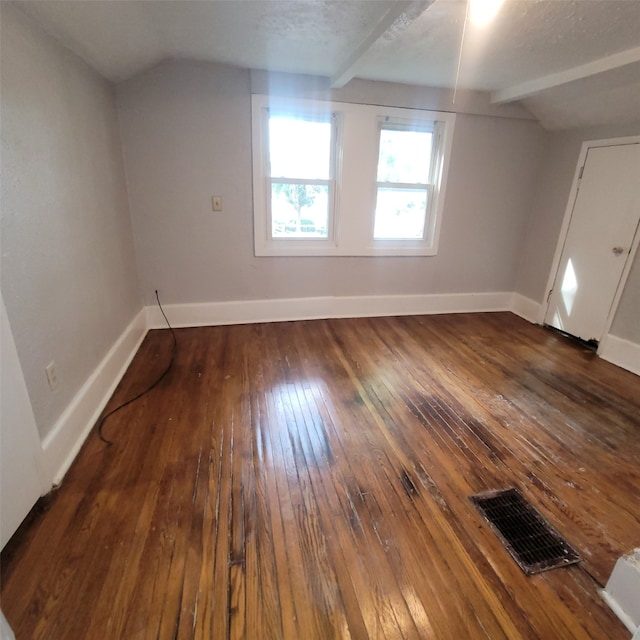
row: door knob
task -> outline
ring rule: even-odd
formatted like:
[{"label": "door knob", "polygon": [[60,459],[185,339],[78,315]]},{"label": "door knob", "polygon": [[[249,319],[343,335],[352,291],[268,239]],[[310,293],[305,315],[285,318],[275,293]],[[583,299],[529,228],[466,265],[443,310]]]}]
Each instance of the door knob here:
[{"label": "door knob", "polygon": [[612,253],[617,256],[621,255],[624,251],[624,248],[619,246],[617,246],[612,248]]}]

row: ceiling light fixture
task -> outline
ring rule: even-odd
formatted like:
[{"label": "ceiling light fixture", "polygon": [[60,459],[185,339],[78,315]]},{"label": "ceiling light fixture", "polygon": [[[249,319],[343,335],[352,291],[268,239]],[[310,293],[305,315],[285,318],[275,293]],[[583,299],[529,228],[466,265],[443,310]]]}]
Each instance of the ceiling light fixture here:
[{"label": "ceiling light fixture", "polygon": [[487,26],[495,17],[504,1],[505,0],[469,0],[469,18],[473,24],[479,27]]}]

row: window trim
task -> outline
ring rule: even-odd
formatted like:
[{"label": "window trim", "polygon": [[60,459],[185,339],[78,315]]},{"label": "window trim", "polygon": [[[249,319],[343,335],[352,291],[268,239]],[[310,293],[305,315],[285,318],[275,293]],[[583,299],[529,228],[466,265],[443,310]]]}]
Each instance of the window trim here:
[{"label": "window trim", "polygon": [[[372,213],[373,218],[372,227],[373,242],[382,246],[392,245],[402,247],[411,243],[430,243],[432,231],[431,219],[433,207],[433,197],[436,190],[434,184],[435,166],[438,160],[437,153],[439,149],[436,143],[439,133],[439,122],[432,120],[392,118],[388,115],[378,117],[376,162],[379,163],[380,157],[380,149],[383,130],[395,131],[432,133],[429,168],[426,183],[383,182],[376,180],[375,186],[376,194],[375,203]],[[424,212],[424,220],[422,236],[418,238],[380,238],[375,236],[375,222],[378,196],[380,188],[385,189],[400,189],[426,192],[426,206]]]},{"label": "window trim", "polygon": [[[372,105],[270,96],[255,93],[252,97],[252,137],[254,244],[255,256],[431,256],[437,254],[439,235],[444,206],[448,168],[450,163],[456,114],[399,107],[383,107]],[[334,118],[334,139],[333,193],[328,194],[334,208],[329,220],[328,238],[271,238],[271,215],[267,211],[268,173],[264,170],[268,151],[267,122],[263,115],[265,108],[273,108],[285,113],[332,114]],[[410,124],[414,127],[423,125],[433,131],[432,156],[433,190],[428,195],[430,210],[425,223],[425,233],[423,239],[398,239],[374,238],[375,208],[377,193],[377,165],[379,154],[379,138],[376,134],[381,118]]]},{"label": "window trim", "polygon": [[[268,168],[267,185],[265,194],[266,208],[267,242],[286,242],[288,246],[293,242],[301,241],[306,242],[311,241],[324,244],[335,244],[336,185],[336,161],[338,142],[337,136],[338,132],[339,118],[335,112],[330,110],[321,112],[323,117],[319,117],[320,111],[316,108],[293,109],[290,105],[284,106],[276,105],[279,113],[304,117],[307,122],[325,122],[331,125],[330,153],[329,162],[329,179],[284,178],[280,177],[275,178],[271,175],[270,158],[269,121],[271,106],[264,107],[262,111],[263,117],[263,124],[266,140],[263,150],[264,156],[264,166]],[[328,189],[327,237],[310,238],[298,237],[285,237],[279,238],[273,236],[272,200],[270,187],[275,183],[286,184],[309,184],[326,185]]]}]

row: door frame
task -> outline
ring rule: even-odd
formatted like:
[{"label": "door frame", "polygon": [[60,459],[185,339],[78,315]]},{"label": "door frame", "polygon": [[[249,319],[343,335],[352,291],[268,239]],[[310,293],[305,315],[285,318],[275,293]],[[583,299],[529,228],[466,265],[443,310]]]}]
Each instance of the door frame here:
[{"label": "door frame", "polygon": [[[640,144],[640,135],[598,140],[583,141],[578,159],[565,212],[544,295],[543,302],[540,307],[539,324],[544,325],[549,306],[550,295],[555,281],[565,243],[578,193],[579,184],[589,149],[608,146],[623,146],[631,144]],[[621,296],[640,243],[640,225],[636,229],[632,241],[630,250],[608,314],[603,333],[600,337],[597,353],[601,354],[618,307]]]}]

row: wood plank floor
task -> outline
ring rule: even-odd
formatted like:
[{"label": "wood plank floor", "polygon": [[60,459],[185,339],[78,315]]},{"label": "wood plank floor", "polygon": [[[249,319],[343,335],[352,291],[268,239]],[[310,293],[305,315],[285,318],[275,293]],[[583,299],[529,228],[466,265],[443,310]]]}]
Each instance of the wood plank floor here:
[{"label": "wood plank floor", "polygon": [[[104,433],[115,442],[107,447],[92,433],[57,494],[14,537],[2,555],[2,609],[19,638],[88,639],[177,638],[281,638],[303,640],[341,638],[501,639],[626,638],[630,635],[598,597],[597,586],[607,581],[616,559],[640,543],[640,378],[599,359],[579,345],[507,313],[294,322],[177,330],[178,355],[172,370],[157,388],[107,421]],[[583,556],[579,565],[527,577],[521,572],[467,498],[474,492],[516,485]],[[167,330],[149,333],[108,407],[113,407],[145,387],[162,369],[170,353],[171,337]]]}]

